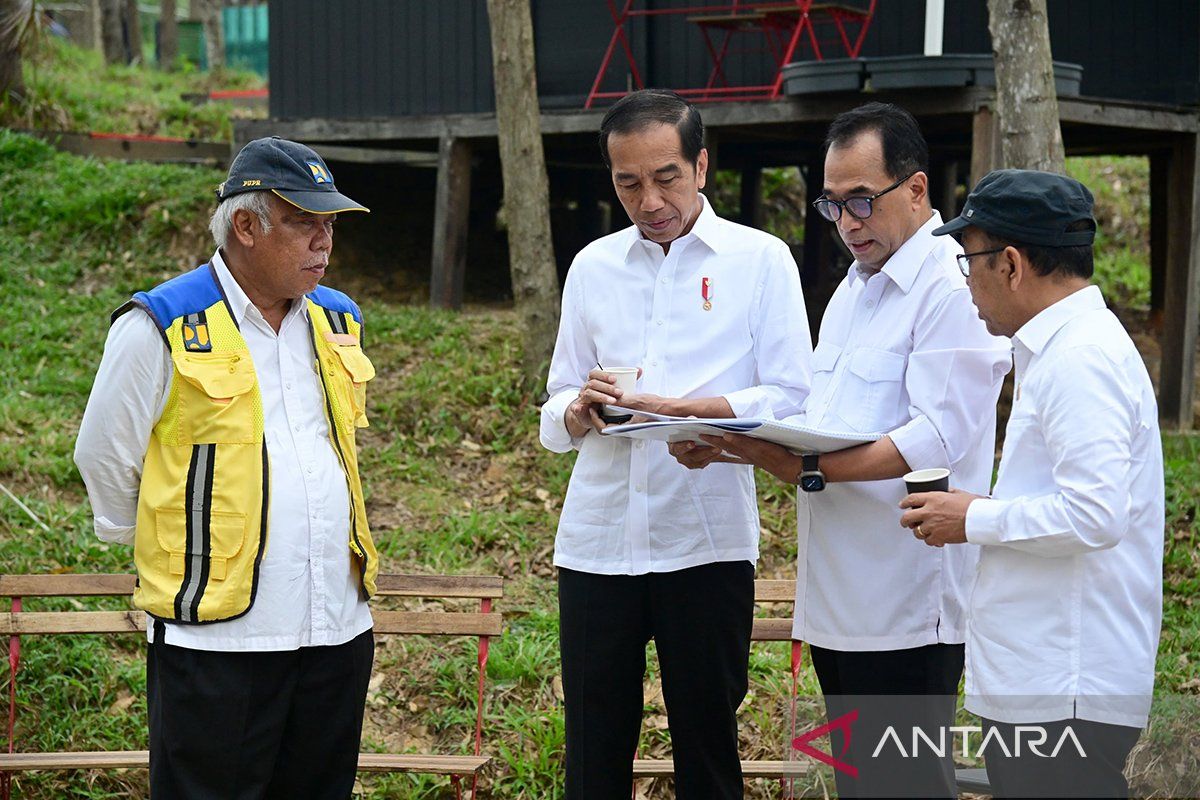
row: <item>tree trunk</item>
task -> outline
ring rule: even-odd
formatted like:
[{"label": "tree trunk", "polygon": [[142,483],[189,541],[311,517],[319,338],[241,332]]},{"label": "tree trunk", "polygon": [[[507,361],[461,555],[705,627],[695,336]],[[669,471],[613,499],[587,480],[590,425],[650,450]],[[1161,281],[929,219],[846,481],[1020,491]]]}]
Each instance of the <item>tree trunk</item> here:
[{"label": "tree trunk", "polygon": [[101,22],[101,38],[104,57],[107,64],[127,63],[123,38],[122,21],[122,0],[100,0]]},{"label": "tree trunk", "polygon": [[179,55],[179,33],[176,8],[176,0],[161,0],[159,29],[158,34],[158,68],[169,71],[174,69]]},{"label": "tree trunk", "polygon": [[551,236],[547,176],[539,116],[532,23],[529,0],[487,0],[492,46],[499,146],[504,186],[504,212],[510,250],[510,271],[516,306],[524,327],[523,373],[529,389],[543,379],[552,352],[558,324],[560,294]]},{"label": "tree trunk", "polygon": [[225,49],[222,13],[222,3],[218,0],[193,0],[191,5],[193,16],[197,16],[203,24],[208,69],[213,70],[223,68],[225,63],[224,59]]},{"label": "tree trunk", "polygon": [[0,0],[0,105],[10,99],[22,96],[24,90],[21,53],[25,33],[32,13],[31,0]]},{"label": "tree trunk", "polygon": [[1001,139],[1001,164],[1005,167],[1064,173],[1064,156],[1049,37],[1046,0],[988,0],[989,20],[996,74],[996,103]]},{"label": "tree trunk", "polygon": [[143,63],[143,54],[140,18],[138,6],[138,0],[124,0],[124,28],[126,35],[127,52],[129,63]]}]

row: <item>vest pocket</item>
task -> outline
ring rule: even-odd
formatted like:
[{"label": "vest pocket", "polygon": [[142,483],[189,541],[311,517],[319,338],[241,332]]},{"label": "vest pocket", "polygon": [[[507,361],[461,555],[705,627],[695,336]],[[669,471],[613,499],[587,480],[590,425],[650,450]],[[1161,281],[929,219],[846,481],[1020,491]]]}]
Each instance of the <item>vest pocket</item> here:
[{"label": "vest pocket", "polygon": [[184,423],[191,443],[253,443],[257,441],[255,434],[255,395],[253,391],[258,381],[248,349],[215,353],[178,352],[172,356],[177,372],[184,380],[178,382]]},{"label": "vest pocket", "polygon": [[[210,580],[221,581],[225,578],[229,561],[238,556],[244,546],[246,535],[246,515],[234,512],[192,511],[159,508],[155,510],[157,539],[160,547],[168,553],[170,574],[181,576],[187,575],[190,567],[193,574],[207,560]],[[191,516],[191,530],[187,527]]]},{"label": "vest pocket", "polygon": [[347,394],[349,402],[348,409],[352,416],[355,427],[365,427],[369,424],[366,415],[366,383],[375,377],[376,372],[372,363],[357,343],[352,345],[335,345],[330,347],[337,355],[344,374],[344,381],[350,386]]}]

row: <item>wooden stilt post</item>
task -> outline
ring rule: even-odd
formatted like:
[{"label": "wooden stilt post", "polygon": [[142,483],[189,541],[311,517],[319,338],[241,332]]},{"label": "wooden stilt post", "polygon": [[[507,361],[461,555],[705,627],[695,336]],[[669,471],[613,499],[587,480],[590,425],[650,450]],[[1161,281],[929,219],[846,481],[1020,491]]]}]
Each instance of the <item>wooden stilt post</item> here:
[{"label": "wooden stilt post", "polygon": [[1164,427],[1181,430],[1192,430],[1194,421],[1193,399],[1194,395],[1197,335],[1200,324],[1200,171],[1200,134],[1182,134],[1173,149],[1169,169],[1167,255],[1159,397],[1160,420]]},{"label": "wooden stilt post", "polygon": [[763,225],[762,204],[762,170],[758,165],[745,168],[741,171],[740,206],[740,222],[745,225],[758,228]]},{"label": "wooden stilt post", "polygon": [[470,197],[471,147],[467,140],[444,135],[440,140],[435,205],[434,234],[432,250],[430,303],[435,308],[460,309],[463,301]]},{"label": "wooden stilt post", "polygon": [[1155,151],[1150,156],[1150,273],[1150,319],[1155,332],[1161,336],[1163,328],[1163,318],[1168,250],[1167,238],[1168,232],[1169,185],[1170,181],[1169,174],[1171,151]]},{"label": "wooden stilt post", "polygon": [[973,120],[971,164],[970,185],[972,189],[985,174],[1000,167],[1000,156],[998,118],[991,108],[984,106],[976,110]]}]

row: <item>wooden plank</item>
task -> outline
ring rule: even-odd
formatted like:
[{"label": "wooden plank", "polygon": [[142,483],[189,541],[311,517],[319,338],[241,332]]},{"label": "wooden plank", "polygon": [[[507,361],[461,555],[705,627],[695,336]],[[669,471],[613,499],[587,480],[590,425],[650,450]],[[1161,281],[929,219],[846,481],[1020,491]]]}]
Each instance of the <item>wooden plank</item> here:
[{"label": "wooden plank", "polygon": [[377,576],[377,591],[379,595],[439,598],[489,598],[494,599],[503,597],[503,579],[498,576],[464,576],[387,574]]},{"label": "wooden plank", "polygon": [[15,597],[108,596],[131,595],[134,588],[135,576],[131,574],[33,574],[31,575],[0,575],[0,597]]},{"label": "wooden plank", "polygon": [[[234,120],[235,145],[240,146],[253,139],[274,134],[301,141],[437,140],[445,136],[465,138],[495,138],[497,134],[496,117],[491,113],[423,115],[360,119],[333,119],[321,118]],[[782,99],[774,102],[728,102],[704,107],[703,114],[706,128],[742,127],[756,125],[788,125],[798,123],[828,123],[838,114],[862,104],[864,98],[860,91]],[[1059,98],[1060,116],[1064,123],[1132,130],[1190,133],[1200,129],[1200,116],[1190,109],[1087,98]],[[872,99],[901,104],[918,118],[973,113],[978,107],[993,104],[994,91],[981,87],[965,87],[918,93],[899,91],[873,93]],[[542,111],[540,122],[544,135],[591,133],[598,131],[605,109],[591,110]]]},{"label": "wooden plank", "polygon": [[462,305],[466,263],[467,237],[469,226],[471,166],[471,146],[465,139],[445,135],[439,142],[438,168],[431,267],[431,305],[436,308],[459,309]]},{"label": "wooden plank", "polygon": [[[741,764],[743,777],[748,779],[759,778],[783,778],[802,777],[808,773],[811,764],[805,761],[755,761],[743,760]],[[633,759],[633,774],[635,778],[666,777],[674,775],[673,761],[667,760]]]},{"label": "wooden plank", "polygon": [[[132,595],[136,577],[131,574],[36,574],[32,575],[0,575],[0,597],[20,597],[109,596]],[[463,576],[380,574],[377,580],[378,595],[390,596],[465,598],[488,598],[495,599],[503,597],[503,579],[497,576]]]},{"label": "wooden plank", "polygon": [[0,635],[75,634],[128,633],[144,631],[146,626],[146,616],[143,611],[129,611],[13,612],[0,612]]},{"label": "wooden plank", "polygon": [[492,762],[491,756],[450,756],[407,754],[388,754],[360,753],[358,765],[359,771],[372,772],[408,772],[428,774],[457,775],[465,775],[478,773]]},{"label": "wooden plank", "polygon": [[794,603],[795,597],[795,580],[769,580],[763,579],[755,581],[755,601],[759,603],[775,602],[784,603]]},{"label": "wooden plank", "polygon": [[[373,610],[374,630],[376,634],[410,634],[455,636],[459,635],[498,636],[502,633],[503,616],[498,613],[465,613],[420,611],[422,612]],[[0,627],[0,635],[4,632]]]},{"label": "wooden plank", "polygon": [[1167,429],[1192,430],[1194,421],[1193,401],[1195,378],[1195,354],[1200,313],[1200,164],[1200,136],[1193,134],[1180,137],[1172,152],[1169,172],[1167,256],[1159,397],[1160,423]]},{"label": "wooden plank", "polygon": [[193,163],[225,168],[231,161],[231,150],[229,145],[223,142],[152,139],[142,137],[94,136],[84,133],[49,131],[25,131],[51,143],[58,150],[79,155],[123,160],[168,163]]},{"label": "wooden plank", "polygon": [[149,750],[138,751],[94,752],[10,753],[0,754],[0,771],[64,770],[85,769],[148,768]]},{"label": "wooden plank", "polygon": [[793,622],[791,618],[756,618],[753,623],[752,634],[752,641],[792,641]]},{"label": "wooden plank", "polygon": [[[0,771],[70,770],[79,769],[116,769],[123,768],[146,769],[149,762],[149,751],[21,753],[0,754]],[[359,753],[358,770],[365,772],[411,772],[427,774],[460,775],[476,774],[493,760],[490,756],[454,756],[407,754]]]}]

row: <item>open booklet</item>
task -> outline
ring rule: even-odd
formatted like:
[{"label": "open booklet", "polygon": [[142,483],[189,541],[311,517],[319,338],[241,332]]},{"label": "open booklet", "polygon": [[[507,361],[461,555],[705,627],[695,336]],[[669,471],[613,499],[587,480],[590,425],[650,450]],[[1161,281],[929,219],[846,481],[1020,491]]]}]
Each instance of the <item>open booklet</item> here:
[{"label": "open booklet", "polygon": [[811,427],[764,418],[711,418],[707,419],[674,417],[612,406],[609,413],[629,413],[646,420],[607,427],[601,432],[605,435],[672,442],[688,440],[703,443],[699,434],[716,435],[736,433],[776,443],[798,453],[827,453],[878,440],[886,434],[826,431]]}]

